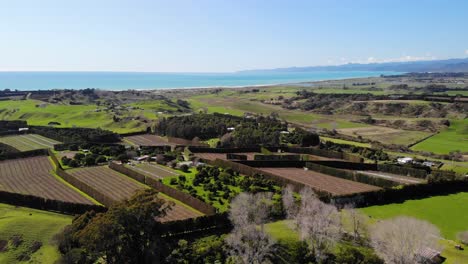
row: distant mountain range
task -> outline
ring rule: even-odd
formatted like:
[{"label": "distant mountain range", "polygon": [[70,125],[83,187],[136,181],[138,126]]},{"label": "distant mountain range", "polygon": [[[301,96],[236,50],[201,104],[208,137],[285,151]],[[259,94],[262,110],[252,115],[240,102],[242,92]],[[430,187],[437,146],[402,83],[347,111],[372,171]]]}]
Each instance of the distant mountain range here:
[{"label": "distant mountain range", "polygon": [[253,70],[241,71],[245,73],[252,72],[299,72],[322,71],[386,71],[409,72],[468,72],[468,58],[463,58],[459,59],[433,60],[401,62],[375,63],[365,64],[354,63],[350,63],[342,65],[328,66],[293,67],[270,69]]}]

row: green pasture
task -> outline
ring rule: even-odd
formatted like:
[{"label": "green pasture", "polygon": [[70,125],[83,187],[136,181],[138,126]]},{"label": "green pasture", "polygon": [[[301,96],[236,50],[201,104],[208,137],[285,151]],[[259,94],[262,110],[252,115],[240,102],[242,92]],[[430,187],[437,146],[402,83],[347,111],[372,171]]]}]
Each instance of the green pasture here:
[{"label": "green pasture", "polygon": [[424,151],[432,152],[438,154],[448,154],[449,152],[458,150],[464,152],[468,152],[468,119],[464,119],[462,120],[450,120],[451,124],[448,128],[433,136],[417,144],[412,147],[413,150]]},{"label": "green pasture", "polygon": [[[148,125],[138,120],[142,117],[152,120],[158,118],[157,112],[162,111],[169,111],[175,108],[160,100],[145,101],[140,103],[135,103],[127,105],[141,108],[142,109],[120,110],[115,110],[118,112],[105,111],[104,107],[99,107],[93,104],[81,105],[50,104],[36,100],[9,100],[5,101],[0,101],[0,120],[23,120],[27,121],[29,125],[36,125],[47,126],[49,122],[59,122],[58,127],[78,127],[99,128],[110,130],[119,133],[124,133],[140,131],[145,129]],[[112,121],[115,114],[124,121],[118,122]]]},{"label": "green pasture", "polygon": [[[0,240],[5,240],[9,241],[7,250],[0,253],[0,263],[53,263],[61,256],[53,240],[54,235],[60,232],[66,225],[70,225],[73,217],[50,212],[21,207],[17,207],[0,203]],[[22,254],[29,255],[31,246],[35,241],[42,242],[42,247],[37,251],[29,256],[32,258],[28,261],[18,261],[17,258]],[[16,247],[12,246],[10,238],[16,234],[22,237],[23,242]]]},{"label": "green pasture", "polygon": [[385,205],[373,206],[361,209],[363,213],[367,214],[374,219],[385,219],[403,215],[413,217],[430,222],[438,227],[445,238],[450,239],[455,239],[457,233],[468,229],[468,192],[464,192],[443,196],[437,196],[416,200],[408,200],[402,203],[397,203]]}]

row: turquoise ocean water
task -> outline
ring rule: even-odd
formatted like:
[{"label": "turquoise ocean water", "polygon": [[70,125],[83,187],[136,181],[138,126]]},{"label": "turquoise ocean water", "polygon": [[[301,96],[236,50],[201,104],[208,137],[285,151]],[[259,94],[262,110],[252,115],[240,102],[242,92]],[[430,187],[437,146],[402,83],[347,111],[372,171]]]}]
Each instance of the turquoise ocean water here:
[{"label": "turquoise ocean water", "polygon": [[75,89],[94,88],[106,90],[151,89],[192,88],[199,87],[232,87],[256,85],[281,84],[323,80],[378,76],[382,74],[386,75],[399,74],[394,72],[345,71],[341,72],[323,71],[325,72],[251,72],[229,73],[157,73],[135,72],[0,72],[0,90],[6,89],[29,90],[62,89]]}]

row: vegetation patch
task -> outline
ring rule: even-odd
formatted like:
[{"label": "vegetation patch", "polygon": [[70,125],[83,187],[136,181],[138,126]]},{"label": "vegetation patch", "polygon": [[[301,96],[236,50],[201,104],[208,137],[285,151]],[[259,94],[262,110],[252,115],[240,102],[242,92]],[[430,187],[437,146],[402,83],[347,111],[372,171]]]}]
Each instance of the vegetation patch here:
[{"label": "vegetation patch", "polygon": [[7,250],[0,251],[0,263],[14,263],[19,261],[19,259],[28,259],[32,262],[37,263],[53,263],[59,258],[60,254],[53,240],[54,235],[58,233],[67,225],[71,223],[72,217],[55,213],[26,208],[0,204],[0,241],[8,241]]},{"label": "vegetation patch", "polygon": [[448,154],[453,151],[468,151],[468,118],[463,120],[451,120],[450,127],[431,137],[413,146],[411,149],[420,151],[431,152],[439,154]]},{"label": "vegetation patch", "polygon": [[411,216],[420,219],[426,220],[439,227],[443,236],[449,239],[455,239],[457,233],[466,230],[468,221],[468,198],[468,193],[466,192],[442,196],[438,196],[417,200],[408,200],[402,203],[398,203],[379,206],[373,206],[361,209],[366,214],[375,219],[386,219],[401,215]]}]

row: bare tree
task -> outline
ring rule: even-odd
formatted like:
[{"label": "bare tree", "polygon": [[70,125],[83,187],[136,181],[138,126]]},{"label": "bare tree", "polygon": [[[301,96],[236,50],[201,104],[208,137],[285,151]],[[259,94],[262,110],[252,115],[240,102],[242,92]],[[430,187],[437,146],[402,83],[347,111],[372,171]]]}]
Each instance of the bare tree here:
[{"label": "bare tree", "polygon": [[296,215],[298,210],[298,206],[295,199],[293,195],[294,191],[292,185],[288,185],[287,187],[283,189],[282,196],[282,200],[284,209],[286,213],[288,219],[293,219]]},{"label": "bare tree", "polygon": [[231,208],[229,213],[229,217],[234,226],[239,226],[240,227],[249,225],[253,224],[256,225],[260,225],[263,231],[263,224],[267,221],[271,211],[272,201],[272,193],[267,193],[264,192],[255,194],[242,193],[237,196],[232,200],[231,204]]},{"label": "bare tree", "polygon": [[311,253],[318,262],[325,260],[329,251],[334,247],[341,237],[341,223],[339,213],[336,207],[332,205],[326,204],[318,199],[314,192],[309,188],[304,188],[301,192],[301,205],[298,213],[295,219],[296,224],[302,240],[307,241]]},{"label": "bare tree", "polygon": [[351,225],[354,242],[357,242],[361,240],[366,233],[367,231],[367,224],[368,220],[366,216],[362,213],[354,208],[354,204],[348,204],[344,207],[344,211],[349,219]]},{"label": "bare tree", "polygon": [[460,232],[457,234],[457,238],[461,241],[460,242],[466,245],[468,245],[468,231],[462,231],[464,232]]},{"label": "bare tree", "polygon": [[397,217],[392,219],[381,221],[372,227],[370,233],[371,243],[377,254],[387,263],[403,264],[424,263],[427,261],[421,253],[428,249],[436,250],[440,247],[438,241],[440,237],[440,232],[438,228],[428,222],[408,217]]},{"label": "bare tree", "polygon": [[267,262],[268,258],[272,253],[274,251],[275,241],[269,236],[264,232],[260,230],[254,225],[250,225],[240,228],[235,228],[233,232],[227,237],[226,242],[229,246],[230,250],[229,252],[230,256],[234,259],[236,263],[240,263],[249,264],[254,263],[258,264]]},{"label": "bare tree", "polygon": [[259,193],[255,194],[241,193],[231,201],[231,208],[229,213],[229,217],[234,227],[233,232],[227,237],[226,242],[229,247],[229,254],[238,262],[247,264],[254,263],[265,263],[268,259],[274,249],[275,241],[269,235],[264,232],[264,224],[268,219],[270,214],[272,203],[272,193]]}]

